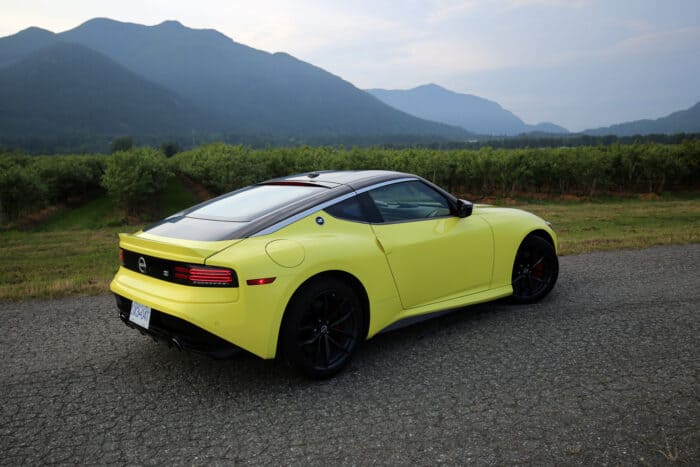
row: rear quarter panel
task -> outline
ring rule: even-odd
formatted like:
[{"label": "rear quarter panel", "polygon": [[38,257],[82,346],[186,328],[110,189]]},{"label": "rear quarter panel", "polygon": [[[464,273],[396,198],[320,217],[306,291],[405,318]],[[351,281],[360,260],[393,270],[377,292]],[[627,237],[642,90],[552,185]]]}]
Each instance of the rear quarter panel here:
[{"label": "rear quarter panel", "polygon": [[[371,312],[368,335],[371,336],[384,327],[401,311],[401,305],[384,255],[377,244],[370,225],[337,219],[323,212],[317,212],[269,235],[249,238],[207,259],[207,265],[231,267],[237,271],[241,285],[241,301],[247,304],[246,315],[248,334],[245,338],[256,345],[266,341],[265,356],[275,356],[277,341],[284,312],[294,293],[308,280],[321,273],[332,271],[341,271],[352,275],[359,280],[367,292]],[[301,263],[292,267],[280,266],[268,256],[265,249],[267,245],[281,239],[303,246],[304,254]],[[246,285],[246,279],[277,277],[272,284],[253,286]],[[315,221],[319,215],[325,220],[321,226]]]}]

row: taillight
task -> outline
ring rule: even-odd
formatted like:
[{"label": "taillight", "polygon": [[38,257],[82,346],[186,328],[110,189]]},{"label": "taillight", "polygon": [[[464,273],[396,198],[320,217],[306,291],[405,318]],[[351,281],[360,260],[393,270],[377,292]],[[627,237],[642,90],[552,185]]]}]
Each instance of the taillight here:
[{"label": "taillight", "polygon": [[234,285],[234,277],[231,270],[227,269],[196,266],[174,266],[175,279],[179,282],[188,283],[194,285]]},{"label": "taillight", "polygon": [[125,264],[124,255],[124,250],[121,248],[119,248],[119,258],[120,264],[123,266]]}]

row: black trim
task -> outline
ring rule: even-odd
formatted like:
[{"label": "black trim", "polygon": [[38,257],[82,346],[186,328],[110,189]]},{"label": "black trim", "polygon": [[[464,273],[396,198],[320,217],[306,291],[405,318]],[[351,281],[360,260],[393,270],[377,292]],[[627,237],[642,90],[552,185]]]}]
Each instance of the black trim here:
[{"label": "black trim", "polygon": [[[200,264],[192,264],[169,260],[122,249],[123,253],[123,262],[122,266],[130,270],[158,279],[183,285],[199,287],[238,287],[239,284],[236,272],[231,269],[232,281],[230,284],[218,283],[194,283],[188,280],[180,279],[176,278],[175,271],[175,267],[195,267],[203,269],[228,269],[219,267],[213,268]],[[146,266],[146,272],[140,270],[139,265],[140,258],[144,259]]]}]

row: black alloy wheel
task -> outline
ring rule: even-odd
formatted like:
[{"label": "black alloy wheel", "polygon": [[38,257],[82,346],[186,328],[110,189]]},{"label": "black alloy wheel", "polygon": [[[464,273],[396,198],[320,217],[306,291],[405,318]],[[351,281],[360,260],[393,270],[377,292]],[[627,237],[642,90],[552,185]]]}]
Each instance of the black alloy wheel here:
[{"label": "black alloy wheel", "polygon": [[362,336],[363,323],[361,303],[352,287],[336,278],[327,278],[309,284],[300,289],[291,301],[284,318],[282,330],[282,349],[284,357],[291,366],[308,376],[315,378],[327,378],[339,372],[350,360]]},{"label": "black alloy wheel", "polygon": [[521,244],[516,255],[512,273],[513,301],[517,303],[531,303],[540,300],[551,291],[557,280],[559,270],[558,261],[554,248],[548,241],[540,237],[531,235],[525,238]]}]

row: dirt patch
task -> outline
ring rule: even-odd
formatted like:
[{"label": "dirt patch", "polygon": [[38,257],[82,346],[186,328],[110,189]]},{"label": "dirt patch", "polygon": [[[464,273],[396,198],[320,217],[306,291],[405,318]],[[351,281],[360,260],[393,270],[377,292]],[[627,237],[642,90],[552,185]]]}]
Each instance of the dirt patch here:
[{"label": "dirt patch", "polygon": [[200,183],[193,180],[183,175],[178,176],[188,190],[191,191],[199,202],[205,201],[214,198],[216,195]]},{"label": "dirt patch", "polygon": [[22,216],[16,221],[16,225],[19,230],[29,230],[44,222],[55,213],[64,209],[65,205],[59,204],[61,205],[54,205],[46,207],[38,211]]}]

